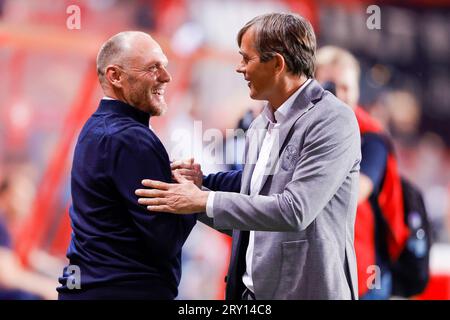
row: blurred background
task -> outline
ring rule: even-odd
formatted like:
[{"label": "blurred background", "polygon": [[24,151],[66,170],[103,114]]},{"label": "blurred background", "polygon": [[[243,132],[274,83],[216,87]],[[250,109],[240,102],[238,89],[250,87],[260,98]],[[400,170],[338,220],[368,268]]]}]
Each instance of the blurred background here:
[{"label": "blurred background", "polygon": [[[30,282],[50,280],[57,286],[57,278],[61,275],[71,231],[67,211],[70,204],[70,173],[73,150],[79,131],[84,122],[95,110],[102,95],[96,76],[95,59],[100,45],[115,33],[126,30],[143,30],[153,35],[167,54],[173,81],[168,88],[168,112],[162,117],[152,119],[151,124],[173,158],[196,156],[206,173],[227,169],[225,165],[208,160],[209,155],[202,150],[209,142],[196,133],[195,121],[201,121],[201,132],[214,127],[225,135],[227,129],[236,128],[248,110],[260,111],[261,103],[250,100],[244,79],[234,71],[240,59],[236,42],[236,33],[249,20],[259,14],[271,12],[296,12],[310,20],[314,27],[319,45],[338,45],[351,51],[358,59],[362,68],[360,84],[361,90],[360,104],[384,125],[393,138],[401,172],[419,187],[423,193],[432,229],[432,245],[430,259],[431,278],[428,287],[417,299],[450,299],[450,2],[442,0],[365,1],[255,0],[79,0],[0,0],[0,229],[0,260],[11,253],[18,261],[0,271],[0,283],[16,283],[19,271],[30,276]],[[224,299],[224,279],[230,252],[230,239],[198,222],[184,247],[183,272],[178,299]],[[370,30],[366,25],[369,14],[365,11],[370,4],[379,5],[381,14],[381,29]],[[52,297],[32,288],[31,283],[28,291],[44,298]],[[185,149],[174,151],[182,138]],[[80,21],[73,18],[79,8]],[[9,295],[4,298],[29,297],[18,295]],[[179,135],[180,129],[189,134]]]}]

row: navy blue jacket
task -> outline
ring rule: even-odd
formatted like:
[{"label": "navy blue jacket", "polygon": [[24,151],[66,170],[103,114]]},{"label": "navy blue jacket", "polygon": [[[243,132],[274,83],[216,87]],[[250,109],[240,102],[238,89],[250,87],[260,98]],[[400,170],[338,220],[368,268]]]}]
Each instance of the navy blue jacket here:
[{"label": "navy blue jacket", "polygon": [[181,274],[181,249],[196,220],[196,215],[175,215],[163,213],[150,213],[145,207],[138,204],[135,189],[142,188],[141,180],[145,178],[171,182],[170,162],[166,150],[158,138],[148,126],[149,115],[125,103],[115,100],[101,100],[98,110],[88,119],[81,132],[75,150],[71,177],[72,205],[70,209],[70,215],[73,232],[71,241],[67,254],[71,264],[79,267],[81,275],[81,289],[70,289],[66,284],[69,274],[66,267],[60,281],[62,285],[58,290],[60,299],[172,299],[176,297]]},{"label": "navy blue jacket", "polygon": [[7,228],[6,223],[3,217],[2,218],[3,212],[0,212],[0,247],[5,247],[3,248],[11,249],[11,240],[9,232]]},{"label": "navy blue jacket", "polygon": [[240,192],[242,173],[242,169],[237,170],[232,170],[224,172],[219,172],[214,174],[210,174],[203,179],[203,186],[213,191],[234,192]]}]

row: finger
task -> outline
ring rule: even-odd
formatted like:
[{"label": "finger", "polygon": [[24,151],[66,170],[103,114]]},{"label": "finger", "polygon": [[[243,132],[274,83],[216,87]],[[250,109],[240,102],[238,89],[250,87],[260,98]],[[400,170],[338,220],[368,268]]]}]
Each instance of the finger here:
[{"label": "finger", "polygon": [[186,177],[189,176],[197,176],[198,173],[194,170],[190,169],[176,169],[177,172],[181,175]]},{"label": "finger", "polygon": [[173,174],[176,182],[177,181],[178,183],[182,183],[189,182],[189,180],[188,180],[179,173],[178,170],[174,170],[176,171],[173,171]]},{"label": "finger", "polygon": [[171,167],[171,169],[177,168],[181,166],[183,162],[183,160],[174,160],[176,161],[172,161],[170,165]]},{"label": "finger", "polygon": [[[191,176],[181,175],[182,177],[191,182],[194,182],[194,184],[196,180],[197,180],[195,176]],[[179,183],[177,179],[176,181],[176,177],[173,175],[172,174],[172,178],[174,182],[175,183]]]},{"label": "finger", "polygon": [[165,205],[149,205],[151,206],[147,206],[147,210],[153,212],[162,212],[175,213],[169,206]]},{"label": "finger", "polygon": [[196,171],[201,172],[201,165],[197,163],[194,163],[193,165],[193,169]]},{"label": "finger", "polygon": [[144,179],[141,183],[146,187],[163,190],[168,190],[170,185],[170,184],[160,181],[152,180],[148,179]]},{"label": "finger", "polygon": [[182,162],[178,163],[175,163],[171,164],[171,168],[172,170],[179,169],[192,169],[192,165],[187,163],[183,163]]},{"label": "finger", "polygon": [[165,192],[158,189],[139,189],[135,190],[135,192],[136,195],[142,197],[158,198],[162,198],[165,196]]},{"label": "finger", "polygon": [[[194,177],[188,176],[184,176],[184,177],[187,181],[195,184],[196,183],[196,179]],[[178,183],[175,177],[173,178],[174,182]]]},{"label": "finger", "polygon": [[[182,177],[183,177],[189,181],[193,182],[194,184],[197,179],[197,176],[193,174],[189,175],[187,175],[183,174]],[[174,172],[173,170],[171,176],[173,183],[178,183],[178,180],[177,182],[176,178],[173,173]]]},{"label": "finger", "polygon": [[195,179],[196,181],[195,176],[189,176],[183,175],[184,178],[190,181],[195,181]]},{"label": "finger", "polygon": [[139,204],[148,206],[149,205],[166,205],[165,199],[161,198],[139,198],[138,201]]},{"label": "finger", "polygon": [[192,166],[194,162],[194,158],[190,158],[182,160],[177,160],[172,162],[171,165],[171,169],[179,169],[183,168],[188,169],[192,169]]}]

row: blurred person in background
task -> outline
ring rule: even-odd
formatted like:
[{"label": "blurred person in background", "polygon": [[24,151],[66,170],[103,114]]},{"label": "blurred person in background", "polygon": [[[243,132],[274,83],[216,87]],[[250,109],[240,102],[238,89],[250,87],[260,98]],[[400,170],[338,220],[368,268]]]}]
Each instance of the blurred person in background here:
[{"label": "blurred person in background", "polygon": [[[445,227],[445,221],[446,209],[450,199],[448,196],[448,188],[450,184],[450,173],[448,161],[449,152],[443,139],[437,134],[430,132],[425,132],[419,140],[413,153],[408,154],[409,156],[410,167],[405,168],[415,183],[419,184],[423,192],[425,201],[428,211],[430,221],[433,227],[434,238],[438,241],[449,242],[450,236]],[[406,158],[405,154],[402,160]]]},{"label": "blurred person in background", "polygon": [[[358,268],[358,284],[360,299],[389,299],[392,291],[392,284],[390,268],[390,262],[397,259],[406,241],[408,234],[408,230],[404,221],[403,204],[399,174],[391,145],[380,124],[358,105],[360,69],[359,63],[351,53],[341,48],[332,46],[325,46],[317,51],[317,62],[316,79],[334,92],[336,96],[350,106],[356,114],[361,134],[361,149],[362,157],[360,173],[358,205],[355,226],[355,245]],[[380,271],[381,287],[375,287],[371,281],[375,272],[372,266],[378,266]]]},{"label": "blurred person in background", "polygon": [[14,191],[14,181],[11,181],[10,177],[7,176],[2,179],[0,176],[0,300],[4,299],[11,300],[27,300],[44,299],[53,300],[57,298],[57,293],[55,289],[56,282],[50,278],[33,271],[24,268],[12,248],[11,239],[9,229],[15,214],[14,210],[15,200],[12,195]]},{"label": "blurred person in background", "polygon": [[445,210],[448,200],[446,189],[450,180],[450,171],[448,170],[447,149],[444,139],[435,133],[429,131],[419,132],[422,113],[422,109],[414,93],[400,89],[390,90],[379,97],[369,110],[372,115],[379,120],[392,135],[400,171],[405,176],[422,191],[428,213],[428,217],[432,226],[432,238],[438,241],[448,241],[449,235],[445,229]]},{"label": "blurred person in background", "polygon": [[245,132],[247,132],[250,126],[253,121],[259,114],[262,110],[254,107],[247,110],[243,116],[239,120],[234,134],[226,139],[225,144],[225,153],[227,161],[228,170],[242,170],[244,166],[242,159],[244,153],[245,147]]},{"label": "blurred person in background", "polygon": [[[213,218],[208,223],[216,229],[233,230],[232,254],[227,279],[226,298],[231,300],[278,299],[356,299],[356,263],[353,242],[353,230],[357,198],[357,181],[360,157],[360,142],[356,119],[350,108],[326,91],[313,79],[316,43],[314,32],[310,23],[299,15],[274,13],[258,16],[247,23],[238,34],[238,43],[242,60],[236,71],[242,73],[249,86],[251,99],[268,101],[263,111],[252,123],[248,131],[245,152],[247,158],[243,171],[220,172],[203,181],[200,169],[193,161],[173,163],[174,175],[181,184],[170,184],[158,181],[144,180],[143,186],[154,188],[136,190],[141,204],[148,205],[148,210],[178,213],[200,212],[199,219]],[[202,184],[216,192],[199,190]],[[189,174],[196,186],[187,179]]]},{"label": "blurred person in background", "polygon": [[370,114],[380,122],[386,130],[388,130],[399,147],[417,147],[417,142],[419,139],[419,128],[421,116],[421,109],[416,97],[410,92],[402,90],[392,90],[381,95],[369,109]]},{"label": "blurred person in background", "polygon": [[[72,201],[70,216],[73,230],[71,242],[67,254],[69,264],[60,279],[59,300],[88,299],[173,299],[177,296],[181,272],[181,249],[196,221],[195,215],[177,216],[158,213],[149,214],[145,207],[138,205],[134,191],[140,184],[142,177],[150,177],[167,182],[171,182],[171,171],[168,155],[162,143],[149,126],[150,116],[161,116],[166,110],[165,91],[171,77],[167,70],[168,61],[159,44],[149,35],[142,32],[130,31],[117,34],[104,43],[97,56],[97,71],[100,83],[105,95],[96,111],[85,124],[80,134],[75,150],[71,175]],[[78,284],[72,282],[70,266],[78,266],[81,278]]]}]

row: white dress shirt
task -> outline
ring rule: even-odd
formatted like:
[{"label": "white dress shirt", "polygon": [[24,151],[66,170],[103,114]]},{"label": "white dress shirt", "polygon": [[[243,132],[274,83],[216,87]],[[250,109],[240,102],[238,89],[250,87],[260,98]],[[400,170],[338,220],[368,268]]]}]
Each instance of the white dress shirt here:
[{"label": "white dress shirt", "polygon": [[[250,188],[250,195],[258,195],[263,186],[261,185],[264,175],[270,174],[270,170],[272,166],[269,160],[271,151],[279,136],[278,131],[279,126],[286,121],[286,117],[293,103],[303,88],[307,86],[312,79],[309,79],[296,91],[273,113],[268,103],[263,110],[263,114],[269,122],[267,131],[263,141],[251,179]],[[250,231],[248,247],[246,253],[246,271],[243,276],[242,280],[245,285],[250,291],[254,292],[254,287],[251,274],[252,266],[254,243],[254,231]],[[213,210],[214,197],[215,193],[214,192],[210,192],[207,199],[206,214],[212,218],[214,217]]]}]

